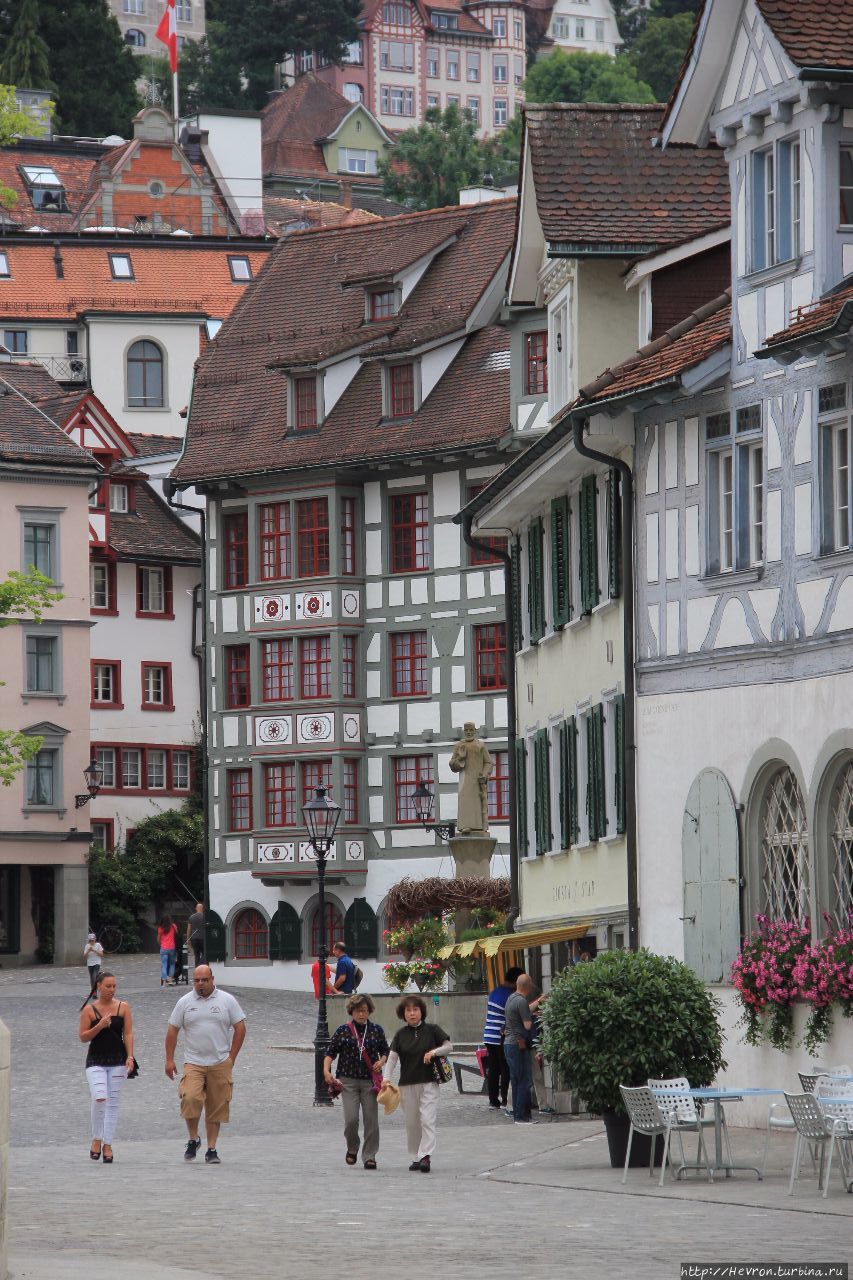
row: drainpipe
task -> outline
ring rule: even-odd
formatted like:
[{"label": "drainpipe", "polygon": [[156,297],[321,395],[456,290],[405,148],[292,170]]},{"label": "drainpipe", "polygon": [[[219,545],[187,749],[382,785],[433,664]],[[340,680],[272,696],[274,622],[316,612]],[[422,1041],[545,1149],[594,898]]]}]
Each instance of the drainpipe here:
[{"label": "drainpipe", "polygon": [[621,477],[622,511],[622,569],[624,669],[625,797],[629,947],[632,952],[639,949],[639,923],[637,845],[635,674],[634,627],[633,496],[633,476],[630,466],[620,458],[597,451],[584,442],[583,433],[589,418],[572,414],[574,447],[579,454],[617,469]]},{"label": "drainpipe", "polygon": [[[201,549],[201,580],[199,589],[201,614],[201,639],[200,648],[196,647],[194,633],[191,639],[191,652],[197,661],[200,695],[199,699],[201,739],[199,755],[200,759],[204,846],[203,900],[204,904],[203,949],[205,960],[209,962],[207,952],[207,922],[210,904],[208,843],[209,839],[209,797],[206,684],[208,652],[207,638],[208,618],[206,541],[206,510],[175,501],[171,480],[167,478],[164,482],[164,493],[169,504],[173,509],[188,512],[198,517],[200,521]],[[193,591],[194,605],[197,597]]]},{"label": "drainpipe", "polygon": [[[508,747],[508,778],[511,814],[515,814],[517,787],[515,746],[517,729],[515,675],[515,648],[514,615],[512,597],[512,564],[510,555],[476,539],[471,532],[471,515],[465,515],[461,525],[464,542],[471,548],[500,558],[504,564],[506,636],[507,660],[513,663],[512,671],[508,669],[507,692]],[[510,865],[510,908],[507,919],[507,933],[515,932],[515,923],[520,913],[518,845],[516,820],[512,818],[509,825]]]}]

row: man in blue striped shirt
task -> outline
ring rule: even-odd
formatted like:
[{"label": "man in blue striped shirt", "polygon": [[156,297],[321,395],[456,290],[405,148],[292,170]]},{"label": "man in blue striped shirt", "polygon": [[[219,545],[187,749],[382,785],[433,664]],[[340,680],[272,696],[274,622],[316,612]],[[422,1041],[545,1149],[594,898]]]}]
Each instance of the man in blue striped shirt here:
[{"label": "man in blue striped shirt", "polygon": [[489,993],[483,1040],[488,1051],[487,1076],[490,1107],[498,1109],[507,1105],[509,1085],[509,1070],[503,1050],[503,1043],[505,1024],[505,1006],[510,995],[514,992],[517,979],[524,970],[514,966],[507,970],[501,983]]}]

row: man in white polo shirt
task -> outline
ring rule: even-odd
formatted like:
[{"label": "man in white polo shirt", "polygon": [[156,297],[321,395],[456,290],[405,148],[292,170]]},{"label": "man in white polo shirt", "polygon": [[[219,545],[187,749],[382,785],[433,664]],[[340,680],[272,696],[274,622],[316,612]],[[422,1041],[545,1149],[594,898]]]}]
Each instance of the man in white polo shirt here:
[{"label": "man in white polo shirt", "polygon": [[185,1032],[184,1070],[180,1083],[181,1114],[186,1123],[189,1137],[184,1156],[185,1160],[194,1160],[201,1143],[198,1133],[200,1116],[204,1109],[207,1144],[205,1163],[220,1164],[216,1148],[220,1126],[229,1120],[229,1105],[233,1090],[232,1068],[246,1036],[245,1016],[237,1000],[230,994],[216,988],[211,968],[201,964],[193,972],[193,990],[178,1001],[170,1017],[165,1040],[165,1073],[172,1081],[178,1073],[174,1058],[180,1028]]}]

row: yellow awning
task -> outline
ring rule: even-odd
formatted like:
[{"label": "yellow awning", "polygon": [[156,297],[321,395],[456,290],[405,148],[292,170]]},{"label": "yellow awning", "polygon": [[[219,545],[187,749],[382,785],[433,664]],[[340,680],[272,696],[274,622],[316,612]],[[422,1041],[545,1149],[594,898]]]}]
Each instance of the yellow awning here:
[{"label": "yellow awning", "polygon": [[489,981],[493,983],[499,981],[506,966],[506,962],[512,954],[534,947],[546,946],[579,938],[585,936],[590,926],[590,921],[502,935],[487,935],[480,938],[443,947],[437,954],[443,959],[481,955],[486,959]]}]

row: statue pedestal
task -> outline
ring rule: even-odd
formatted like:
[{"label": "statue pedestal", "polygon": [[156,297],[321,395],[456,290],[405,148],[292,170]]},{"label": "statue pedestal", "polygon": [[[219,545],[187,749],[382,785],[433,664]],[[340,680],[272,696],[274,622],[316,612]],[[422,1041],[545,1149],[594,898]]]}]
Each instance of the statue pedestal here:
[{"label": "statue pedestal", "polygon": [[[455,862],[456,878],[473,877],[489,880],[491,861],[497,842],[492,836],[476,836],[458,835],[449,841],[450,850]],[[463,930],[473,928],[471,913],[465,909],[456,910],[456,935],[458,940]]]}]

